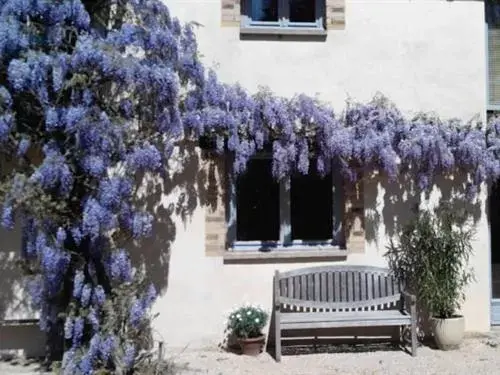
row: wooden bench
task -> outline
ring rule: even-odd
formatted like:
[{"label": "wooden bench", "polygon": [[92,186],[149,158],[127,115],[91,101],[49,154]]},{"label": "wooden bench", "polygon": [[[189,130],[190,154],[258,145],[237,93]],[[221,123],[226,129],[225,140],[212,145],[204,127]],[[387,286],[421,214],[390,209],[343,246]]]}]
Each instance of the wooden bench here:
[{"label": "wooden bench", "polygon": [[275,271],[274,281],[275,345],[277,362],[281,360],[281,331],[286,330],[381,326],[411,326],[411,347],[412,357],[417,355],[417,341],[416,326],[417,322],[416,297],[403,291],[396,279],[388,269],[365,266],[332,265],[299,269],[286,272]]}]

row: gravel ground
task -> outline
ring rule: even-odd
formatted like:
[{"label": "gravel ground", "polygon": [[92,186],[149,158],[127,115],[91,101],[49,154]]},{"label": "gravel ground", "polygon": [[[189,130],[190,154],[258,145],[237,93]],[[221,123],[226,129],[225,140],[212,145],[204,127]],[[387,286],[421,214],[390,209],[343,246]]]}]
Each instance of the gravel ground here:
[{"label": "gravel ground", "polygon": [[402,374],[421,375],[425,374],[454,375],[462,374],[487,375],[500,374],[500,341],[496,338],[473,338],[465,340],[460,350],[446,352],[433,349],[423,346],[419,348],[418,356],[414,358],[402,351],[382,350],[367,352],[329,353],[294,355],[283,355],[281,363],[276,363],[270,355],[265,353],[256,358],[215,351],[207,352],[185,351],[172,357],[177,364],[186,366],[188,370],[181,370],[179,374],[208,374],[213,375],[252,374],[269,375],[273,374],[294,375],[330,375],[334,374],[371,375],[378,374],[397,375]]},{"label": "gravel ground", "polygon": [[0,362],[0,375],[28,375],[49,374],[38,371],[38,365],[34,364],[17,363],[13,364],[9,362]]},{"label": "gravel ground", "polygon": [[[418,356],[414,358],[408,354],[399,350],[391,350],[387,347],[381,347],[375,351],[361,352],[352,350],[342,353],[332,352],[327,348],[319,349],[327,352],[315,354],[284,355],[281,363],[276,363],[269,354],[264,353],[257,357],[249,357],[215,350],[209,351],[201,351],[187,350],[176,352],[169,352],[168,357],[172,359],[179,368],[174,374],[183,375],[193,374],[230,375],[236,374],[269,375],[277,374],[290,375],[326,375],[339,374],[346,375],[401,374],[424,375],[422,374],[457,375],[461,374],[488,375],[500,374],[500,339],[498,334],[487,338],[467,338],[459,350],[444,352],[423,346],[419,348]],[[18,375],[16,374],[33,375],[38,374],[35,365],[24,366],[23,364],[12,365],[5,362],[0,362],[0,375]]]}]

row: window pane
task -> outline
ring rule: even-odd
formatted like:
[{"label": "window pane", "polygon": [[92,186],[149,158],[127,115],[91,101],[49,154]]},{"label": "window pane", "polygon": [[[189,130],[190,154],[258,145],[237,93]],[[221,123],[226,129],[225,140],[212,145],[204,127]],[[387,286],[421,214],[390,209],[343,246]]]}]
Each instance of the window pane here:
[{"label": "window pane", "polygon": [[491,27],[488,31],[488,65],[489,71],[488,73],[489,79],[488,83],[489,87],[489,100],[488,104],[493,105],[500,105],[500,36],[500,28],[492,29]]},{"label": "window pane", "polygon": [[323,178],[311,170],[308,176],[296,176],[291,179],[291,216],[292,240],[324,240],[332,238],[333,226],[333,197],[332,176],[328,175]]},{"label": "window pane", "polygon": [[290,22],[315,22],[316,20],[315,4],[316,0],[289,0],[290,8]]},{"label": "window pane", "polygon": [[242,241],[275,241],[279,239],[280,224],[279,215],[279,184],[272,178],[271,160],[261,159],[250,160],[246,173],[238,177],[237,186],[237,240]]},{"label": "window pane", "polygon": [[253,21],[268,21],[266,22],[278,21],[278,0],[251,0],[251,16]]},{"label": "window pane", "polygon": [[485,13],[488,26],[488,31],[487,35],[488,41],[488,89],[489,92],[488,105],[500,105],[500,82],[499,84],[500,76],[500,23],[498,18],[495,13],[498,8],[485,5]]}]

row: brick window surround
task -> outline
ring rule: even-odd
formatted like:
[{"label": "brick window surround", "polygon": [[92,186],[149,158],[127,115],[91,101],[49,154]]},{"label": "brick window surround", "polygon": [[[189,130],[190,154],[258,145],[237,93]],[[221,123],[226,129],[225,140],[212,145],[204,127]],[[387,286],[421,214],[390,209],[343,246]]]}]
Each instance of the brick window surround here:
[{"label": "brick window surround", "polygon": [[[203,164],[202,168],[206,169],[215,167],[215,177],[217,189],[217,204],[205,207],[205,256],[223,256],[229,253],[228,249],[230,244],[227,243],[227,234],[226,213],[228,198],[226,194],[228,183],[226,170],[228,161],[226,157],[217,155],[213,153],[204,151]],[[354,184],[344,184],[344,197],[345,205],[344,209],[343,226],[346,246],[346,250],[341,250],[345,255],[355,253],[365,253],[364,206],[363,181],[361,180]],[[273,253],[279,253],[278,249]]]},{"label": "brick window surround", "polygon": [[[325,0],[326,27],[328,30],[337,29],[345,29],[345,0]],[[243,2],[247,0],[221,0],[221,22],[222,26],[240,26],[241,15],[241,11],[243,8]]]}]

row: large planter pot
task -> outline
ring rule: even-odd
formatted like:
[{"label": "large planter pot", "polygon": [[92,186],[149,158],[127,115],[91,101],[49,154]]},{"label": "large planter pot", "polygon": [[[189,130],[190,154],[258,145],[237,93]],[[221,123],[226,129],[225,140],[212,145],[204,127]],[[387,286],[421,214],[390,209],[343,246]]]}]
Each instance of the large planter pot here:
[{"label": "large planter pot", "polygon": [[239,338],[238,341],[240,345],[242,353],[243,354],[245,355],[256,356],[260,354],[264,345],[265,341],[265,336],[264,335],[254,338]]},{"label": "large planter pot", "polygon": [[456,316],[454,317],[445,319],[441,319],[433,317],[430,318],[431,327],[437,347],[442,350],[450,350],[457,349],[463,341],[465,325],[463,316]]}]

